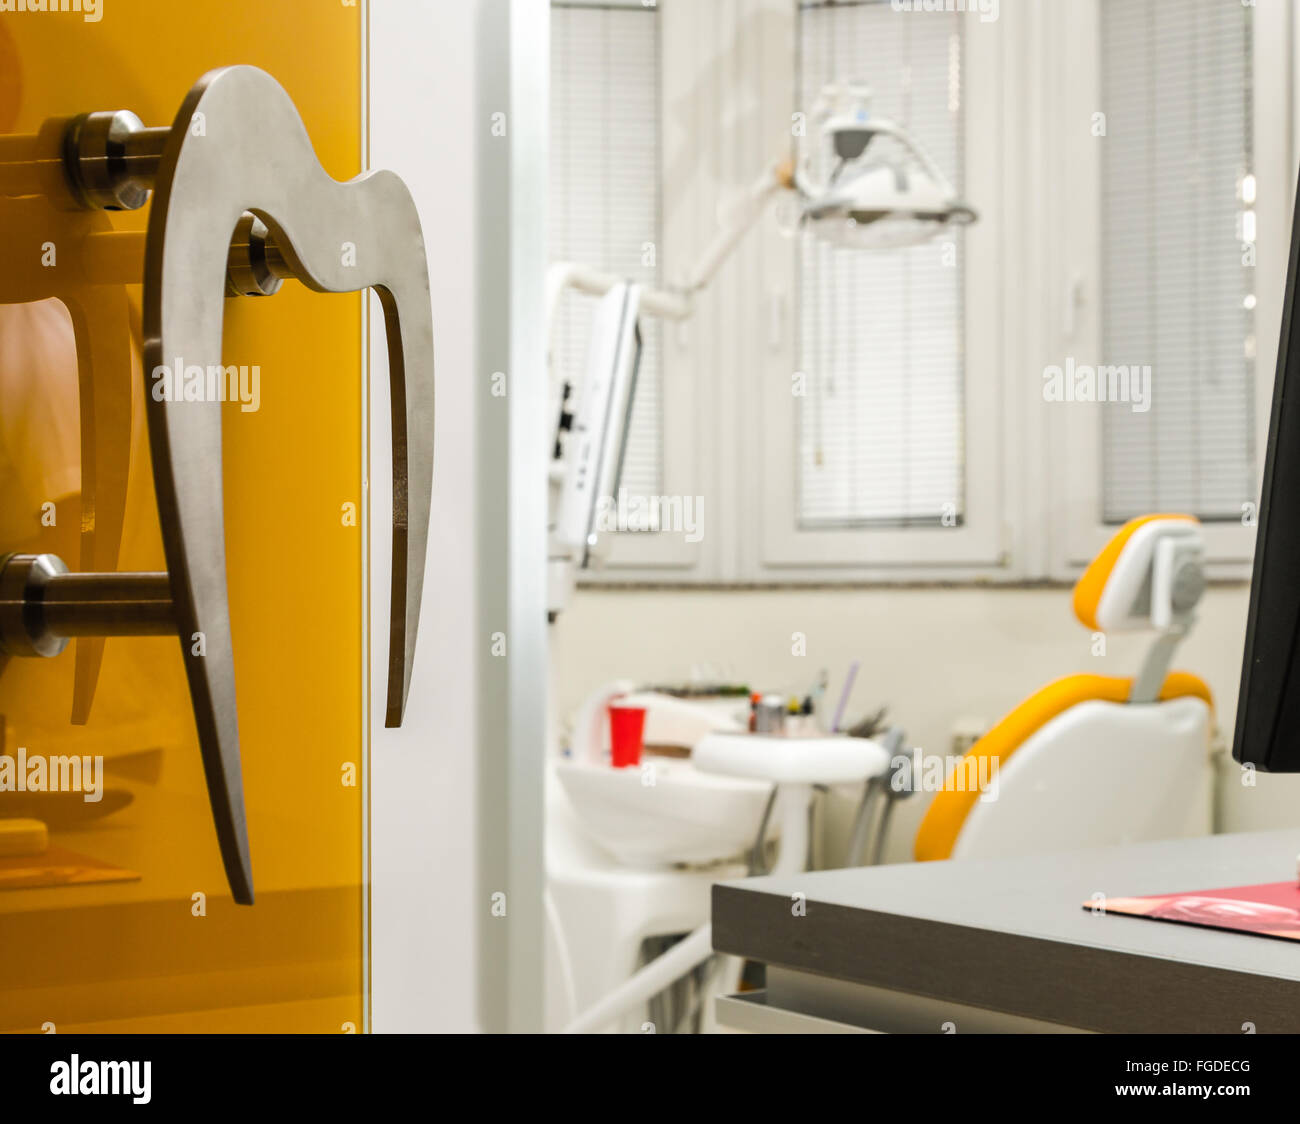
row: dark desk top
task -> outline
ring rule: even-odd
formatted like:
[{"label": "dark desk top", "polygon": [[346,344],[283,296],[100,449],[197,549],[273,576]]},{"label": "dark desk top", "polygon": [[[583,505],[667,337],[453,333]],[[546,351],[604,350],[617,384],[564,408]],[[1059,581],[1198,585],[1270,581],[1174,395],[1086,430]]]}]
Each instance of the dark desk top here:
[{"label": "dark desk top", "polygon": [[[904,864],[722,882],[713,887],[713,940],[715,949],[790,969],[1087,1029],[1116,1032],[1241,1032],[1250,1022],[1261,1032],[1300,1032],[1300,943],[1118,915],[1097,915],[1081,907],[1097,893],[1120,897],[1210,889],[1295,879],[1300,829],[1144,844],[1005,860]],[[804,894],[806,915],[796,917],[791,895]]]}]

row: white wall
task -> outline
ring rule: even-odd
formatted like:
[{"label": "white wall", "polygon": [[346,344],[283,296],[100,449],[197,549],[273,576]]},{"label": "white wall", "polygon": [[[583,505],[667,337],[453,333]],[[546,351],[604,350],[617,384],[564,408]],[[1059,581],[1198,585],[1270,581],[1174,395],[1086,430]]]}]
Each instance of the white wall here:
[{"label": "white wall", "polygon": [[[370,818],[372,1024],[376,1031],[534,1030],[541,1026],[542,767],[544,742],[546,433],[535,424],[545,404],[544,288],[548,10],[535,0],[373,0],[369,5],[370,164],[403,175],[420,208],[430,272],[437,388],[433,502],[419,639],[403,729],[384,730],[390,525],[388,390],[382,314],[371,301],[370,500],[371,689]],[[498,394],[496,372],[503,374],[507,393]]]},{"label": "white wall", "polygon": [[384,730],[391,511],[387,372],[382,313],[372,298],[370,418],[371,757],[370,778],[372,1020],[375,1031],[459,1031],[476,1029],[476,740],[476,569],[470,544],[475,541],[477,499],[474,382],[476,307],[476,194],[474,190],[476,103],[476,3],[423,3],[419,0],[374,0],[370,5],[370,166],[391,168],[406,180],[420,208],[430,269],[437,389],[433,508],[419,638],[405,723],[401,730]]},{"label": "white wall", "polygon": [[[1029,693],[1054,678],[1071,673],[1133,674],[1145,649],[1142,636],[1111,637],[1105,658],[1090,654],[1090,635],[1072,615],[1068,588],[993,589],[956,588],[725,590],[580,590],[552,633],[560,713],[568,717],[588,691],[617,676],[658,683],[684,680],[694,667],[709,665],[759,689],[805,691],[822,667],[830,669],[832,698],[851,658],[863,661],[849,712],[858,717],[884,703],[912,741],[930,752],[948,753],[953,722],[972,715],[993,723]],[[1224,744],[1231,741],[1248,599],[1245,586],[1211,588],[1203,601],[1199,623],[1177,657],[1176,666],[1202,675],[1212,688]],[[1220,831],[1247,831],[1300,824],[1300,777],[1258,776],[1256,787],[1243,787],[1239,770],[1229,760],[1219,760]],[[887,852],[888,861],[910,860],[912,840],[927,798],[920,794],[898,808]],[[792,633],[807,637],[807,656],[792,656]],[[846,808],[837,800],[832,818],[841,820]]]}]

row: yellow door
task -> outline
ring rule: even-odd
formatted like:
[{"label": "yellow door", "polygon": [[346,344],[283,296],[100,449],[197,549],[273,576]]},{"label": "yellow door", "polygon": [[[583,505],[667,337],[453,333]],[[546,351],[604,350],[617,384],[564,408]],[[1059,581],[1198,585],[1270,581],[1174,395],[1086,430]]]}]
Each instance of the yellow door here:
[{"label": "yellow door", "polygon": [[[93,663],[94,644],[79,640],[56,659],[7,659],[0,668],[0,707],[4,728],[0,801],[0,1029],[11,1031],[348,1031],[365,1025],[364,677],[362,296],[314,294],[291,280],[272,298],[226,300],[223,362],[258,369],[256,410],[223,405],[226,541],[245,796],[257,904],[235,905],[226,884],[208,803],[178,640],[167,637],[109,639],[86,724],[73,725],[75,662]],[[361,10],[337,0],[238,0],[210,5],[153,0],[102,0],[91,12],[0,12],[0,498],[0,551],[54,552],[76,570],[109,552],[121,506],[120,570],[164,570],[143,415],[138,284],[112,283],[107,231],[143,231],[149,209],[110,214],[64,210],[31,189],[31,157],[46,121],[92,110],[131,109],[149,126],[169,125],[194,81],[213,67],[246,62],[273,74],[297,105],[322,165],[338,180],[362,169]],[[93,464],[85,461],[78,389],[90,354],[100,407]],[[52,776],[75,757],[85,768],[78,787],[50,791]],[[18,819],[37,822],[27,835],[12,829]],[[129,480],[114,475],[129,453]],[[77,706],[86,704],[84,667]]]}]

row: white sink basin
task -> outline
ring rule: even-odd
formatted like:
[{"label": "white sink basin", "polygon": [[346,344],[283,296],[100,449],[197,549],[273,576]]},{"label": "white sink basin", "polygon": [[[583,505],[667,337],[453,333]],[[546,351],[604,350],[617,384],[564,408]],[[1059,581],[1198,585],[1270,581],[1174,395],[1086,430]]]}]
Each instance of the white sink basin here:
[{"label": "white sink basin", "polygon": [[[623,863],[640,866],[708,863],[738,856],[752,846],[772,787],[769,783],[743,778],[706,774],[696,769],[689,760],[643,757],[642,766],[617,769],[607,765],[557,761],[556,773],[583,829],[595,842]],[[644,783],[646,766],[653,765],[654,784]]]}]

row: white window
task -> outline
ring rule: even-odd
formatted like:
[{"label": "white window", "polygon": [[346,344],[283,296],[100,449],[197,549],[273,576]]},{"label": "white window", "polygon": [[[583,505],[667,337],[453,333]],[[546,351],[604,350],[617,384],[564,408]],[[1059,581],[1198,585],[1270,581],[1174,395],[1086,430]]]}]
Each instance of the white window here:
[{"label": "white window", "polygon": [[[1001,211],[996,63],[1003,42],[967,12],[908,12],[880,2],[802,4],[795,16],[793,109],[808,118],[805,133],[797,142],[814,161],[825,156],[813,112],[825,86],[848,83],[870,88],[872,113],[902,125],[980,215],[968,230],[953,229],[918,247],[868,251],[828,246],[804,231],[791,243],[769,233],[767,255],[786,257],[785,280],[779,266],[768,279],[778,290],[787,284],[793,305],[791,345],[775,354],[765,388],[757,572],[769,580],[809,580],[833,566],[836,580],[969,575],[1000,565],[1003,552],[998,460],[1002,422],[998,377],[1000,285],[995,258]],[[881,140],[880,158],[898,156]],[[803,392],[791,393],[791,371]]]},{"label": "white window", "polygon": [[1102,362],[1108,366],[1150,366],[1152,407],[1136,412],[1123,402],[1108,404],[1102,412],[1104,483],[1102,520],[1113,524],[1153,511],[1185,511],[1205,521],[1240,521],[1244,505],[1255,498],[1255,271],[1249,246],[1255,241],[1255,182],[1252,146],[1251,6],[1208,0],[1168,4],[1104,0],[1101,11],[1102,106],[1107,129],[1102,162]]},{"label": "white window", "polygon": [[[897,251],[868,253],[835,247],[810,237],[800,238],[797,249],[797,366],[806,377],[806,397],[799,398],[797,522],[801,529],[939,525],[945,517],[954,525],[964,519],[964,240],[960,229],[943,241]],[[964,167],[960,14],[923,19],[901,18],[887,4],[823,5],[805,7],[799,20],[798,105],[814,106],[828,84],[857,81],[872,89],[871,112],[901,124],[922,145],[961,193]],[[825,179],[832,155],[813,126],[802,141],[818,179]],[[898,158],[896,141],[876,141],[879,158]]]},{"label": "white window", "polygon": [[1060,406],[1067,502],[1065,574],[1087,560],[1118,524],[1143,513],[1170,511],[1191,513],[1205,523],[1212,560],[1240,564],[1250,557],[1285,261],[1290,190],[1283,90],[1289,60],[1275,58],[1274,38],[1286,49],[1282,5],[1260,7],[1224,0],[1100,0],[1079,7],[1060,32],[1072,55],[1070,121],[1087,136],[1067,157],[1067,179],[1081,185],[1063,222],[1068,250],[1067,322],[1054,363],[1095,369],[1098,403]]}]

